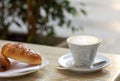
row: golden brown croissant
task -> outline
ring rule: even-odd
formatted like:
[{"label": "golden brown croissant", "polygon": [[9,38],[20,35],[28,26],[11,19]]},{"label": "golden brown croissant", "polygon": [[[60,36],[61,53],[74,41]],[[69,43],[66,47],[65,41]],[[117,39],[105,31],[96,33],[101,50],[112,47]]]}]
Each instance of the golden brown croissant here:
[{"label": "golden brown croissant", "polygon": [[4,56],[0,53],[0,72],[5,71],[9,69],[11,65],[9,59]]},{"label": "golden brown croissant", "polygon": [[6,56],[6,57],[10,58],[23,62],[34,65],[39,64],[41,64],[42,60],[40,55],[39,54],[35,52],[30,49],[26,48],[24,44],[20,43],[16,43],[12,44],[8,43],[9,44],[5,44],[2,49],[1,51],[2,55]]}]

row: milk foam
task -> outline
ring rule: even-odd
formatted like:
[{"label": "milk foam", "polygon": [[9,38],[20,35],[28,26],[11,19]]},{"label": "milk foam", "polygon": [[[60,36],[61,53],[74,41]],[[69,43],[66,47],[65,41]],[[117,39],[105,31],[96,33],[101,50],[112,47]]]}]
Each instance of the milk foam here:
[{"label": "milk foam", "polygon": [[97,37],[89,36],[73,36],[69,38],[68,41],[73,44],[82,45],[89,45],[98,43],[100,41]]}]

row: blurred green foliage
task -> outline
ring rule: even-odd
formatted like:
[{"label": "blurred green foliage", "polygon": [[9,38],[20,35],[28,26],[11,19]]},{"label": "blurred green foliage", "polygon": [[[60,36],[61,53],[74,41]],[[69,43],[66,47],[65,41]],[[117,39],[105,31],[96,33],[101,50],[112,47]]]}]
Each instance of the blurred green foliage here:
[{"label": "blurred green foliage", "polygon": [[[50,17],[52,20],[56,20],[59,22],[57,23],[61,28],[63,24],[65,24],[70,28],[73,30],[75,30],[76,29],[72,26],[71,25],[71,20],[67,20],[67,21],[63,18],[65,18],[64,11],[65,11],[70,14],[75,15],[77,12],[77,10],[73,7],[70,5],[70,1],[68,0],[0,0],[0,31],[0,37],[5,39],[9,33],[8,29],[11,23],[16,23],[19,27],[19,23],[16,22],[15,17],[17,17],[23,21],[27,26],[28,32],[26,40],[30,41],[31,40],[38,35],[42,35],[44,31],[45,33],[46,31],[46,35],[54,36],[55,34],[54,28],[53,25],[49,25],[48,22],[50,21]],[[6,20],[10,17],[12,17],[12,21],[6,23]],[[82,14],[86,14],[85,10],[81,9],[80,11]],[[44,14],[40,14],[43,12],[41,12],[43,9]],[[38,31],[39,31],[39,33],[35,33]],[[85,4],[81,4],[79,5],[83,5]]]}]

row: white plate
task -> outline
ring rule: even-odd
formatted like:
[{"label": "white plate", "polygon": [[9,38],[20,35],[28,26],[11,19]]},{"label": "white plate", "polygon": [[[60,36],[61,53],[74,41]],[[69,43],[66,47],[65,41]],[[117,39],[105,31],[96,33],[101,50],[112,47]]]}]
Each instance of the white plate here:
[{"label": "white plate", "polygon": [[48,64],[49,64],[48,60],[42,57],[42,64],[40,65],[33,65],[35,66],[31,65],[25,63],[19,62],[15,60],[10,59],[11,63],[11,68],[9,70],[2,72],[0,72],[0,78],[7,78],[16,77],[28,74],[36,71],[43,68],[44,67]]},{"label": "white plate", "polygon": [[[105,56],[100,53],[97,54],[94,62],[95,63],[105,60],[103,61],[107,61],[103,64],[102,64],[95,66],[91,68],[87,68],[75,67],[72,65],[74,64],[73,59],[71,53],[61,56],[58,60],[58,63],[62,66],[68,68],[68,70],[80,72],[85,73],[94,72],[102,69],[110,64],[111,62],[109,58]],[[69,68],[70,67],[72,68]]]}]

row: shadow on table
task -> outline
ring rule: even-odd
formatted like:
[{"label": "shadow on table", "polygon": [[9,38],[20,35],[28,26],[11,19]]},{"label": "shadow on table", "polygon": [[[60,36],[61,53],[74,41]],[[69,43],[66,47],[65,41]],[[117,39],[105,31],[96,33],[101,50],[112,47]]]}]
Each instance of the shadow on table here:
[{"label": "shadow on table", "polygon": [[65,70],[58,70],[59,72],[63,74],[63,75],[67,77],[67,76],[71,77],[70,76],[75,78],[79,78],[78,79],[80,78],[85,79],[92,79],[90,80],[97,78],[99,81],[99,78],[103,77],[103,78],[107,80],[110,76],[109,70],[108,72],[106,69],[102,69],[104,70],[95,71],[97,72],[88,73],[84,73],[76,72]]}]

